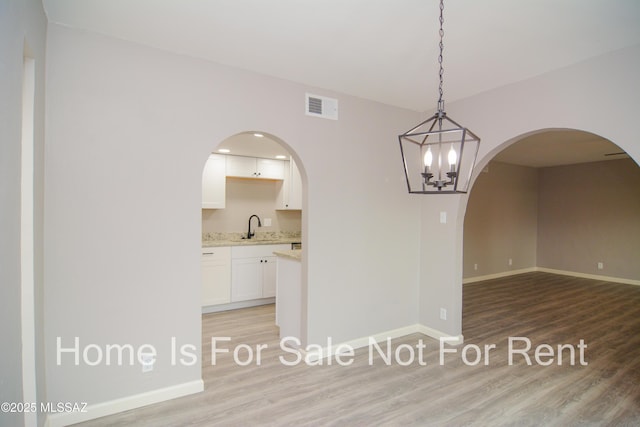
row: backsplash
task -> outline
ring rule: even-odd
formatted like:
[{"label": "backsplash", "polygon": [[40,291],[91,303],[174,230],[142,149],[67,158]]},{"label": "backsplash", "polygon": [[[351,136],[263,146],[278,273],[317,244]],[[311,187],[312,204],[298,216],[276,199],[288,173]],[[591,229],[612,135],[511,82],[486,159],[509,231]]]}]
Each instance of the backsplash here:
[{"label": "backsplash", "polygon": [[246,233],[248,228],[248,218],[254,214],[258,215],[264,225],[266,219],[271,219],[271,226],[256,227],[258,222],[254,220],[254,226],[257,233],[271,232],[276,233],[300,233],[302,224],[301,211],[291,210],[278,210],[276,203],[279,187],[283,183],[280,181],[237,179],[227,179],[226,186],[226,209],[202,209],[202,233]]}]

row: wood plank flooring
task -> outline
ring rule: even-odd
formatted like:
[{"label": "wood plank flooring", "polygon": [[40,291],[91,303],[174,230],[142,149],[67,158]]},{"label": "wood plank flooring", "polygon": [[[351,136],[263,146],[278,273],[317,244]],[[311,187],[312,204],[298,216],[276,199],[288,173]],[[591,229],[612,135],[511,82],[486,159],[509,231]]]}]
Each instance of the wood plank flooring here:
[{"label": "wood plank flooring", "polygon": [[[399,359],[388,365],[374,348],[371,364],[368,348],[357,350],[351,366],[331,366],[283,365],[277,357],[294,358],[279,348],[278,330],[274,325],[274,305],[203,315],[203,373],[205,392],[87,422],[82,426],[228,426],[279,425],[388,426],[597,426],[601,425],[640,426],[640,287],[541,273],[529,273],[512,277],[465,285],[463,315],[464,346],[455,347],[458,353],[445,354],[441,366],[438,341],[416,334],[392,341],[392,357],[398,347]],[[211,362],[211,336],[229,336],[233,340],[224,346],[232,349],[239,343],[269,345],[263,352],[261,365],[237,366],[230,355],[218,355],[215,366]],[[513,354],[513,363],[509,363],[509,337],[526,337],[531,341],[530,366],[522,354]],[[536,363],[534,349],[541,344],[548,344],[554,351],[554,357],[539,354],[540,363],[554,362],[547,366]],[[483,351],[485,345],[496,345],[488,353],[488,365],[483,354],[474,367],[464,363],[462,351],[469,363],[476,360],[475,346]],[[581,338],[585,342],[584,365],[580,363],[578,347]],[[515,339],[511,349],[521,349],[527,343],[522,339]],[[425,346],[421,366],[416,346],[422,342]],[[562,365],[558,365],[558,347],[561,343],[568,345],[562,351]],[[407,366],[401,366],[409,360],[410,348],[414,349],[415,361]],[[572,365],[569,344],[575,351]],[[550,349],[542,346],[542,354]]]}]

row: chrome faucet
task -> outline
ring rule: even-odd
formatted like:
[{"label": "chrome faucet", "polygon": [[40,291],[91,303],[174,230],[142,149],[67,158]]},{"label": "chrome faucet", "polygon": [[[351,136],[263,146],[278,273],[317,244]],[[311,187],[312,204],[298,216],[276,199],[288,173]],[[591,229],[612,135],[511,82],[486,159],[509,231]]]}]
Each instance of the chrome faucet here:
[{"label": "chrome faucet", "polygon": [[261,221],[257,214],[256,216],[255,214],[249,217],[248,226],[248,232],[246,237],[247,239],[251,239],[255,234],[255,231],[253,234],[251,231],[251,221],[254,217],[258,219],[258,227],[261,227]]}]

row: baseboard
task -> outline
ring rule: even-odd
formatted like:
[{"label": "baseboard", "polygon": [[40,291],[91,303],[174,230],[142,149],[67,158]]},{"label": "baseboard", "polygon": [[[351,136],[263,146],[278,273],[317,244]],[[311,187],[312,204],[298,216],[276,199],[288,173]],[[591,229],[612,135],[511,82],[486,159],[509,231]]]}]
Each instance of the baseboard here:
[{"label": "baseboard", "polygon": [[459,345],[464,342],[464,338],[462,334],[455,336],[451,336],[451,335],[435,329],[422,325],[418,325],[418,332],[435,339],[439,340],[442,338],[446,338],[445,342],[451,345]]},{"label": "baseboard", "polygon": [[507,277],[514,275],[533,272],[545,272],[549,273],[590,279],[618,283],[635,285],[640,286],[640,280],[627,279],[623,278],[600,275],[591,274],[540,267],[531,267],[527,268],[507,271],[488,275],[471,277],[463,279],[463,284],[469,284],[489,280]]},{"label": "baseboard", "polygon": [[471,277],[463,279],[462,283],[466,284],[478,282],[495,279],[526,273],[539,271],[537,267],[529,267],[531,268],[526,268],[515,270],[511,270],[497,273],[488,275],[479,276]]},{"label": "baseboard", "polygon": [[372,340],[376,343],[383,343],[390,339],[394,339],[417,333],[439,340],[442,338],[447,338],[446,343],[453,345],[457,345],[462,344],[464,340],[462,335],[452,336],[451,335],[420,324],[416,324],[388,331],[365,337],[363,337],[322,348],[321,350],[305,352],[301,349],[306,360],[313,362],[325,358],[336,355],[340,349],[356,349],[366,347],[372,344]]},{"label": "baseboard", "polygon": [[133,409],[173,399],[200,392],[204,390],[204,384],[202,379],[193,381],[143,393],[109,401],[96,404],[88,405],[85,412],[78,412],[47,414],[45,421],[45,427],[62,427],[114,414]]},{"label": "baseboard", "polygon": [[598,280],[610,282],[640,286],[640,280],[637,280],[615,277],[583,273],[546,268],[542,267],[538,267],[537,271],[561,275]]},{"label": "baseboard", "polygon": [[308,351],[306,354],[307,360],[314,361],[331,356],[335,355],[341,347],[345,349],[347,348],[356,349],[366,347],[370,344],[370,338],[378,342],[384,341],[388,338],[393,339],[419,332],[416,324],[376,334],[371,336],[363,337],[333,345],[329,347],[325,347],[318,351]]},{"label": "baseboard", "polygon": [[206,314],[231,310],[253,307],[263,305],[271,304],[275,303],[275,297],[268,297],[270,298],[265,298],[253,300],[242,301],[230,303],[207,306],[202,306],[202,314]]}]

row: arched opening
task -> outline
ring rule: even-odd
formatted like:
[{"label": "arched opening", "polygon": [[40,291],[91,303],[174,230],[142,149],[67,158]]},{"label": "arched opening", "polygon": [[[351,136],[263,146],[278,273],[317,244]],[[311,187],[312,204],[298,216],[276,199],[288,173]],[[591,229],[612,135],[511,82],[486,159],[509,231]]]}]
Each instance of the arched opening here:
[{"label": "arched opening", "polygon": [[[469,195],[464,223],[463,280],[467,282],[544,268],[579,274],[599,275],[624,280],[640,279],[640,274],[628,257],[639,250],[637,234],[628,232],[635,229],[634,216],[640,214],[637,210],[639,169],[633,160],[619,147],[606,139],[588,132],[569,129],[545,129],[515,138],[505,143],[480,172]],[[628,223],[621,224],[628,217]]]},{"label": "arched opening", "polygon": [[[597,415],[591,404],[611,394],[618,396],[634,395],[626,385],[640,380],[637,367],[629,366],[628,361],[640,358],[637,311],[640,300],[640,286],[640,271],[635,260],[640,250],[640,168],[621,148],[599,136],[587,132],[563,129],[544,129],[506,141],[485,164],[471,190],[464,218],[462,324],[465,343],[483,347],[494,345],[495,352],[485,360],[488,364],[508,366],[513,378],[522,378],[539,368],[551,373],[537,386],[534,381],[510,381],[510,395],[539,396],[534,401],[558,417],[596,419]],[[557,398],[559,392],[567,402],[588,402],[582,408],[556,407],[544,398]],[[629,414],[623,404],[610,409],[623,419]],[[603,394],[594,393],[591,384],[599,384]],[[512,404],[505,398],[501,404],[508,408]],[[538,355],[549,350],[543,358]]]},{"label": "arched opening", "polygon": [[[299,250],[306,245],[306,232],[305,211],[307,196],[307,177],[301,159],[292,147],[275,135],[261,131],[245,131],[233,135],[216,144],[203,167],[202,241],[203,317],[218,313],[244,310],[244,316],[260,318],[251,328],[262,325],[266,340],[275,339],[272,335],[285,325],[278,324],[275,303],[282,295],[276,295],[277,268],[280,264],[275,253]],[[287,305],[278,303],[278,309],[296,310],[294,316],[301,343],[306,341],[306,256],[297,251],[299,283],[295,283],[300,292],[294,298],[286,297]],[[206,332],[212,321],[206,318],[203,322],[203,356],[209,356],[211,348]],[[215,328],[214,336],[231,336],[244,330]],[[213,362],[203,359],[203,374]],[[291,309],[292,300],[298,304]]]},{"label": "arched opening", "polygon": [[[483,340],[504,341],[501,345],[507,346],[507,337],[526,337],[517,345],[525,345],[525,338],[534,346],[543,339],[554,345],[576,344],[583,339],[588,344],[600,340],[636,339],[637,333],[619,335],[619,331],[638,323],[628,314],[638,299],[637,288],[627,284],[640,285],[640,270],[634,260],[640,252],[640,168],[620,147],[600,136],[574,129],[545,129],[517,137],[504,143],[480,173],[471,190],[464,218],[462,325],[465,341],[477,344]],[[618,352],[605,353],[594,347],[591,355],[614,365],[629,355]],[[601,375],[600,371],[594,369],[589,375]],[[607,328],[600,328],[606,318]]]}]

